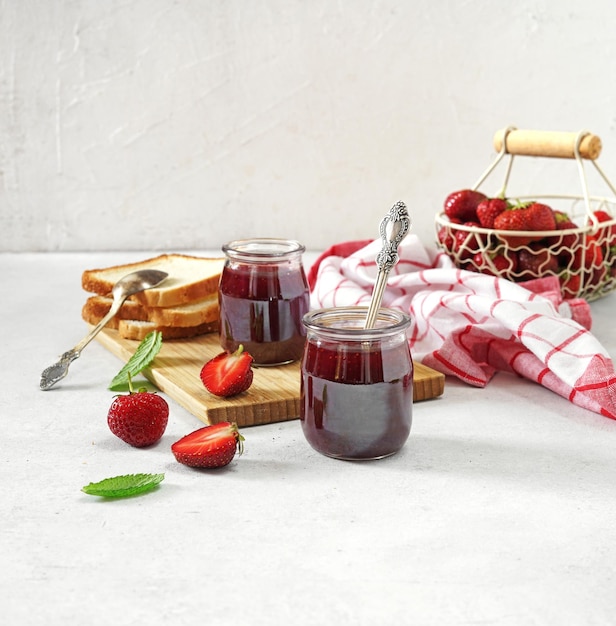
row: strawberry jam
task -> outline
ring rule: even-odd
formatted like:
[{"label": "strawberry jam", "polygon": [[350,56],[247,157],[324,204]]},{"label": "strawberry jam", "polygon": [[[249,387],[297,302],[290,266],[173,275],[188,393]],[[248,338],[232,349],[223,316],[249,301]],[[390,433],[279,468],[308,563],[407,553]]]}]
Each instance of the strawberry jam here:
[{"label": "strawberry jam", "polygon": [[412,422],[413,368],[407,335],[410,318],[402,313],[387,309],[380,310],[375,328],[367,330],[363,329],[367,311],[364,307],[338,308],[309,312],[303,319],[308,332],[302,363],[300,419],[305,437],[313,448],[328,456],[348,460],[371,459],[386,457],[398,451],[408,439]]},{"label": "strawberry jam", "polygon": [[241,343],[252,356],[256,365],[278,365],[301,359],[305,341],[305,330],[301,320],[309,308],[309,291],[301,259],[304,248],[299,242],[274,239],[254,239],[231,242],[222,247],[226,257],[219,288],[220,320],[219,334],[221,346],[229,352],[234,352]]}]

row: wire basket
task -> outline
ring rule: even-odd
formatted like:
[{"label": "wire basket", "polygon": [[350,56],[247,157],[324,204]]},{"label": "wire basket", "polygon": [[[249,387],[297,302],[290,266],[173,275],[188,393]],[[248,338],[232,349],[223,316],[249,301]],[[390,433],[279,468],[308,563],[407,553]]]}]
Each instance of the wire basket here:
[{"label": "wire basket", "polygon": [[[540,231],[508,231],[452,222],[443,211],[435,217],[437,244],[459,268],[494,275],[516,282],[551,276],[559,277],[562,296],[566,299],[580,297],[590,301],[600,298],[616,288],[616,199],[589,195],[583,160],[589,160],[615,196],[616,190],[595,161],[602,147],[599,138],[586,132],[574,133],[557,133],[538,131],[521,131],[511,127],[494,135],[494,145],[500,152],[472,189],[477,191],[505,156],[510,155],[504,182],[499,196],[516,202],[536,201],[548,204],[553,210],[565,213],[576,226],[560,230]],[[580,195],[541,194],[514,196],[506,193],[514,155],[576,158],[582,190]],[[595,215],[596,211],[602,211],[602,221]]]}]

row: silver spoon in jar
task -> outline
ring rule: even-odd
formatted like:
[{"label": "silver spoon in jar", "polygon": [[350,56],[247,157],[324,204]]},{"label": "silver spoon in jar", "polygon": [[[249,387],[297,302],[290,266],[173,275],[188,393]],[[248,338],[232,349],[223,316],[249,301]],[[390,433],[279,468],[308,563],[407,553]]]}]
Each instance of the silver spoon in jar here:
[{"label": "silver spoon in jar", "polygon": [[165,272],[156,270],[141,270],[131,273],[120,279],[112,288],[113,301],[109,311],[91,331],[88,335],[73,348],[63,353],[58,362],[46,368],[41,375],[40,390],[48,390],[67,375],[71,362],[79,357],[82,351],[116,314],[126,299],[131,295],[157,286],[169,275]]},{"label": "silver spoon in jar", "polygon": [[408,233],[410,228],[410,220],[405,203],[397,202],[383,219],[380,224],[379,230],[383,246],[376,258],[376,263],[379,270],[369,306],[365,324],[366,329],[373,328],[380,308],[389,273],[398,260],[397,250],[400,243]]}]

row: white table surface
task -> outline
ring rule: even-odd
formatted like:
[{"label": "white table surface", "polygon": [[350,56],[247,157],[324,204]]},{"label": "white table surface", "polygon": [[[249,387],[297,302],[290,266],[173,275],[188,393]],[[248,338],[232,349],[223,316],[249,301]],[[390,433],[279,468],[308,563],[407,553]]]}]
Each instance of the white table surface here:
[{"label": "white table surface", "polygon": [[[0,315],[3,384],[0,398],[2,459],[0,599],[3,624],[112,624],[297,625],[310,624],[531,625],[546,624],[602,625],[616,623],[616,422],[577,407],[533,383],[500,373],[483,391],[449,379],[441,399],[415,404],[411,437],[399,455],[376,462],[352,463],[329,459],[313,451],[304,440],[298,420],[244,429],[246,453],[223,470],[202,473],[177,464],[169,449],[172,442],[203,424],[172,400],[168,429],[159,445],[138,451],[111,435],[105,419],[113,395],[106,386],[122,363],[94,341],[72,365],[69,377],[48,393],[38,390],[40,372],[87,332],[79,311],[86,297],[79,284],[82,270],[146,258],[150,253],[0,254],[3,300]],[[106,477],[133,472],[164,472],[166,477],[158,491],[131,499],[104,501],[81,493],[81,486]],[[595,336],[616,356],[613,294],[592,304]]]}]

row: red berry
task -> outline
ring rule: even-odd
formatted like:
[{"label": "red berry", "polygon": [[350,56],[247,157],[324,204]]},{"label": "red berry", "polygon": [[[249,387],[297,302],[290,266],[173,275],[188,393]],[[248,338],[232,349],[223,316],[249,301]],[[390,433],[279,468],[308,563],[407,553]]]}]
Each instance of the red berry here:
[{"label": "red berry", "polygon": [[247,390],[251,386],[253,378],[252,364],[253,358],[249,353],[244,351],[241,344],[234,353],[222,352],[205,364],[201,369],[200,376],[202,383],[209,392],[220,397],[227,397],[235,395]]},{"label": "red berry", "polygon": [[[456,229],[454,235],[454,249],[460,260],[469,260],[474,254],[480,250],[483,244],[483,238],[481,233],[460,229]],[[465,222],[464,227],[477,228],[481,226],[476,222]]]},{"label": "red berry", "polygon": [[520,280],[528,280],[556,273],[558,269],[558,261],[548,248],[536,246],[530,250],[525,248],[521,249],[518,254],[518,269],[520,273]]},{"label": "red berry", "polygon": [[574,268],[577,269],[583,268],[589,270],[592,268],[599,268],[603,265],[604,257],[600,246],[599,246],[595,237],[587,234],[584,242],[583,238],[577,247],[574,254]]},{"label": "red berry", "polygon": [[[580,232],[572,232],[551,236],[546,239],[546,246],[551,248],[558,258],[558,261],[561,266],[568,267],[573,259],[574,252],[582,242]],[[579,227],[564,213],[559,212],[555,212],[556,224],[556,230],[575,230],[579,231]]]},{"label": "red berry", "polygon": [[515,251],[509,250],[497,253],[491,252],[479,252],[473,258],[473,262],[480,272],[485,274],[507,278],[511,278],[511,274],[516,273],[518,266],[518,253]]},{"label": "red berry", "polygon": [[[593,212],[593,214],[599,223],[603,222],[610,221],[614,218],[605,211],[603,210],[597,210]],[[590,219],[588,221],[589,224],[592,223]]]},{"label": "red berry", "polygon": [[534,202],[525,208],[529,230],[538,231],[551,231],[556,230],[556,221],[553,209],[547,205],[538,202]]},{"label": "red berry", "polygon": [[579,247],[574,259],[574,263],[576,268],[582,267],[585,274],[585,283],[594,286],[599,285],[606,277],[607,269],[604,263],[604,257],[603,252],[595,237],[587,235],[584,247]]},{"label": "red berry", "polygon": [[437,234],[438,241],[441,245],[447,252],[451,252],[454,247],[454,238],[448,226],[442,226],[439,230]]},{"label": "red berry", "polygon": [[242,455],[244,437],[239,432],[235,423],[223,422],[213,425],[204,427],[192,432],[174,443],[171,449],[178,462],[192,467],[209,468],[218,468],[229,464],[237,452]]},{"label": "red berry", "polygon": [[479,203],[476,210],[478,220],[481,226],[485,228],[494,228],[494,219],[509,207],[508,203],[505,199],[499,198],[492,198],[490,199],[486,199]]},{"label": "red berry", "polygon": [[[565,246],[570,249],[573,249],[580,241],[579,233],[570,233],[563,235],[558,235],[553,238],[556,241],[560,241]],[[567,217],[563,218],[557,218],[556,223],[556,230],[568,230],[579,229],[576,223],[575,223]]]},{"label": "red berry", "polygon": [[[536,202],[531,202],[514,206],[510,209],[504,211],[497,216],[494,221],[494,228],[498,230],[521,231],[551,231],[556,230],[556,219],[553,209],[547,205]],[[518,236],[514,237],[504,236],[500,237],[506,241],[513,247],[519,247],[541,239],[544,237],[541,235],[537,236]]]},{"label": "red berry", "polygon": [[561,274],[560,278],[561,286],[562,291],[565,298],[570,298],[577,297],[579,293],[580,289],[581,283],[580,275],[567,271],[566,271]]},{"label": "red berry", "polygon": [[[496,230],[511,231],[526,231],[530,230],[527,215],[523,208],[517,208],[515,207],[504,211],[497,216],[494,221],[494,227]],[[518,247],[526,245],[532,241],[532,237],[520,236],[507,236],[501,235],[501,239],[508,243],[511,247]]]},{"label": "red berry", "polygon": [[116,397],[112,403],[108,413],[108,425],[113,434],[132,446],[137,447],[149,446],[160,440],[165,431],[168,421],[169,407],[166,401],[159,395],[142,390],[135,392],[131,391],[128,395],[121,395]]},{"label": "red berry", "polygon": [[503,212],[496,217],[494,221],[494,228],[501,230],[510,230],[525,231],[529,230],[529,224],[527,219],[527,215],[524,209],[522,208],[513,207]]},{"label": "red berry", "polygon": [[484,194],[475,190],[465,189],[450,194],[446,199],[444,205],[444,212],[450,220],[460,222],[477,221],[476,209],[480,202],[487,198]]},{"label": "red berry", "polygon": [[[605,248],[606,256],[610,249],[616,242],[616,222],[609,225],[604,224],[607,222],[615,222],[616,220],[604,210],[596,210],[593,214],[599,223],[600,225],[596,233],[598,239],[600,239]],[[589,217],[588,224],[593,224]]]}]

